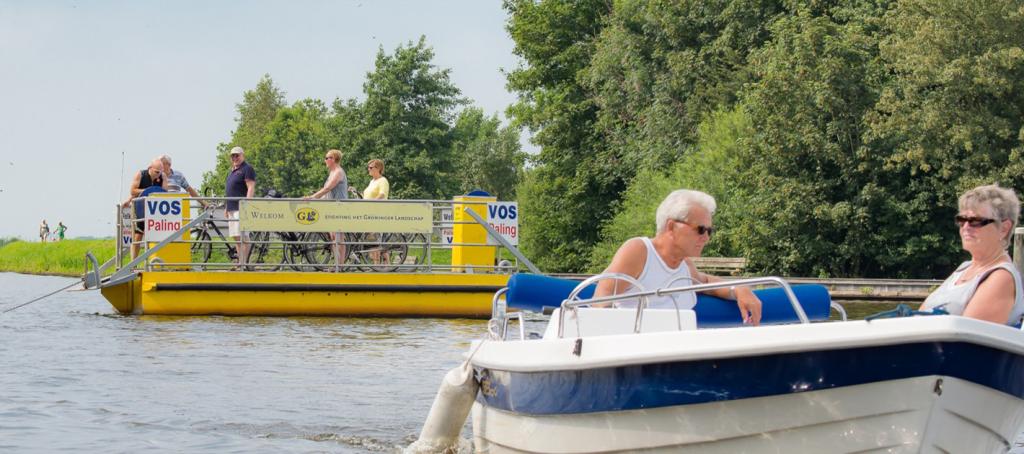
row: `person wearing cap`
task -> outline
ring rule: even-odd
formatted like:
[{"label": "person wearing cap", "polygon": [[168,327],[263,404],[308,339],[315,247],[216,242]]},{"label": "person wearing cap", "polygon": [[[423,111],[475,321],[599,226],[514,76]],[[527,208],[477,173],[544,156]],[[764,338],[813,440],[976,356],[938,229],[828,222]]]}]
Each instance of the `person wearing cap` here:
[{"label": "person wearing cap", "polygon": [[256,182],[256,172],[245,160],[244,149],[236,146],[229,151],[232,167],[226,179],[225,196],[229,198],[226,204],[226,216],[228,220],[228,227],[229,235],[236,241],[239,261],[244,262],[248,255],[249,246],[241,234],[239,226],[239,201],[231,198],[252,198],[255,192]]}]

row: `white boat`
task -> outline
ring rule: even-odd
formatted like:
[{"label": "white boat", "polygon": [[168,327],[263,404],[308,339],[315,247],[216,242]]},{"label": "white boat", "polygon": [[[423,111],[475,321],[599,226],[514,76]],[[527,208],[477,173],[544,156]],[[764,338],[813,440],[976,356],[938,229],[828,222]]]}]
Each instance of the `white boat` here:
[{"label": "white boat", "polygon": [[[543,338],[507,339],[508,316],[498,306],[488,339],[474,343],[466,357],[479,391],[472,402],[473,443],[477,452],[554,452],[563,453],[643,451],[751,452],[1007,452],[1024,423],[1024,333],[1014,328],[956,316],[920,316],[859,321],[809,323],[797,303],[791,309],[804,323],[698,329],[699,311],[662,309],[592,309],[579,306],[608,299],[577,300],[570,298],[553,314]],[[706,285],[659,290],[661,294],[710,288]],[[790,298],[794,294],[780,278],[747,280],[747,282],[780,282]],[[766,312],[771,309],[778,301],[765,301]],[[446,405],[440,397],[434,407]]]}]

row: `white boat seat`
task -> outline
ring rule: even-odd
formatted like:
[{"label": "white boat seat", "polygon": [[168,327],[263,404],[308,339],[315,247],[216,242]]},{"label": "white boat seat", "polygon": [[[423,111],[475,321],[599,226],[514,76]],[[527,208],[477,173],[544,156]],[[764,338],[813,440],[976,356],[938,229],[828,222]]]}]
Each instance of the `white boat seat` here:
[{"label": "white boat seat", "polygon": [[[630,334],[634,332],[635,321],[637,312],[635,308],[594,308],[584,307],[577,310],[579,324],[575,316],[571,316],[565,320],[563,337],[568,338],[581,337],[580,332],[584,337],[624,334]],[[642,333],[673,331],[679,331],[681,322],[682,330],[697,330],[697,325],[696,313],[692,310],[679,310],[678,319],[676,309],[645,309],[641,329]],[[561,310],[556,308],[551,316],[543,337],[547,339],[553,339],[558,337],[558,327]]]}]

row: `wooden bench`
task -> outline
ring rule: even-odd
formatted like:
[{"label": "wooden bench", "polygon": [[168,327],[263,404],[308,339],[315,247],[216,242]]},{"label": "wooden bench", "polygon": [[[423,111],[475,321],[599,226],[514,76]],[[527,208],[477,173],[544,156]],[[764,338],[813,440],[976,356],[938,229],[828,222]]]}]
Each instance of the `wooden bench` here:
[{"label": "wooden bench", "polygon": [[720,274],[739,275],[744,271],[747,263],[747,259],[743,257],[695,257],[691,259],[696,267],[701,271],[711,274]]}]

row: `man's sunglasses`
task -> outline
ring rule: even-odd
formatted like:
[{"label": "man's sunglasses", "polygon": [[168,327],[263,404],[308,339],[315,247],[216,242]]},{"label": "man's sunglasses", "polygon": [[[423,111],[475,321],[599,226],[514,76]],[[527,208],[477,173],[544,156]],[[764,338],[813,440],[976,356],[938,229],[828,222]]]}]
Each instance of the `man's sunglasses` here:
[{"label": "man's sunglasses", "polygon": [[676,221],[684,224],[693,228],[700,235],[706,234],[710,237],[714,233],[715,229],[714,227],[710,227],[702,225],[695,225],[683,220],[677,220],[673,219]]},{"label": "man's sunglasses", "polygon": [[961,228],[965,223],[974,228],[978,228],[983,227],[989,224],[996,222],[995,219],[979,217],[971,217],[958,215],[954,218],[956,224]]}]

